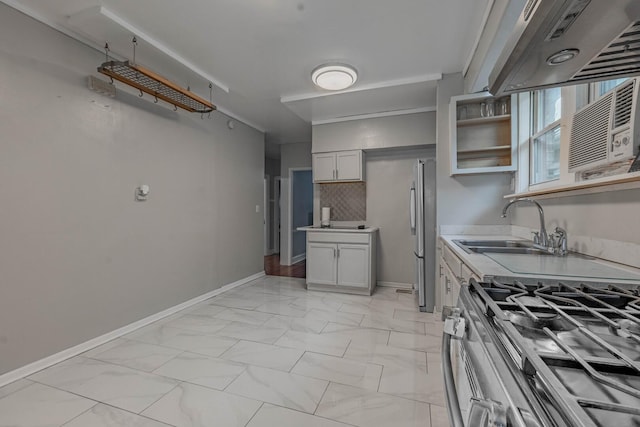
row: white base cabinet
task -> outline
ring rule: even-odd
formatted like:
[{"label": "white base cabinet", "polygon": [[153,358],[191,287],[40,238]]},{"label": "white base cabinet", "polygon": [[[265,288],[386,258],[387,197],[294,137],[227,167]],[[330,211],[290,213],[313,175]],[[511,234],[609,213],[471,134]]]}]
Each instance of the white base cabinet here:
[{"label": "white base cabinet", "polygon": [[307,289],[312,290],[320,290],[370,295],[374,291],[376,280],[376,266],[375,262],[376,232],[349,232],[307,231],[306,270]]},{"label": "white base cabinet", "polygon": [[457,305],[457,301],[461,286],[467,286],[471,278],[473,278],[480,282],[480,278],[474,274],[472,270],[461,260],[454,253],[446,244],[445,242],[441,240],[442,253],[439,262],[439,271],[442,307],[446,306],[453,307]]}]

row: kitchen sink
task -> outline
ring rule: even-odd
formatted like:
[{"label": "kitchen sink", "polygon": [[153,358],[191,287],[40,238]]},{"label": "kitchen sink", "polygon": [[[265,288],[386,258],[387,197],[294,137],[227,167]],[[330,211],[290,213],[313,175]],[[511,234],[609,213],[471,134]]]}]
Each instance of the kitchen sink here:
[{"label": "kitchen sink", "polygon": [[532,241],[518,240],[454,240],[452,241],[468,253],[494,253],[517,254],[549,255],[553,255],[549,251],[539,248]]}]

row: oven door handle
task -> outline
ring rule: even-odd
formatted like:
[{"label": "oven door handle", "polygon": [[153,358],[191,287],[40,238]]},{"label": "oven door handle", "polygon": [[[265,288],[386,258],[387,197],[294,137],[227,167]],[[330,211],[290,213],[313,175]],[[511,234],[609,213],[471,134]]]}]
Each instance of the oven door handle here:
[{"label": "oven door handle", "polygon": [[447,333],[443,333],[442,350],[443,359],[442,363],[443,367],[445,393],[447,401],[447,408],[452,427],[464,427],[462,415],[458,399],[451,360],[451,336]]}]

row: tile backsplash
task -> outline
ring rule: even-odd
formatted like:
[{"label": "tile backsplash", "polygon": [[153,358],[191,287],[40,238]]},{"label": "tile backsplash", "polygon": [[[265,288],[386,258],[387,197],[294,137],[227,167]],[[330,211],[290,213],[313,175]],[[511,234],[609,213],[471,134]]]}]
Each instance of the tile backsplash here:
[{"label": "tile backsplash", "polygon": [[350,182],[348,183],[340,183],[320,184],[320,207],[331,207],[331,221],[366,221],[366,182]]}]

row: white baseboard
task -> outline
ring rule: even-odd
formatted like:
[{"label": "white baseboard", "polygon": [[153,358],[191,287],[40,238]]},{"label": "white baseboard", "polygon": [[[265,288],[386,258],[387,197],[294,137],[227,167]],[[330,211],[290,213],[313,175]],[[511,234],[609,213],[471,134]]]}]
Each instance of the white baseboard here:
[{"label": "white baseboard", "polygon": [[303,253],[291,258],[291,265],[295,264],[304,260],[306,260],[306,253]]},{"label": "white baseboard", "polygon": [[413,284],[409,283],[395,282],[381,281],[377,281],[377,286],[386,287],[390,287],[404,289],[413,289]]},{"label": "white baseboard", "polygon": [[98,346],[148,325],[208,299],[259,278],[265,276],[265,271],[253,275],[223,286],[219,288],[172,307],[127,325],[115,330],[39,360],[1,375],[0,376],[0,387],[25,377],[89,350]]}]

